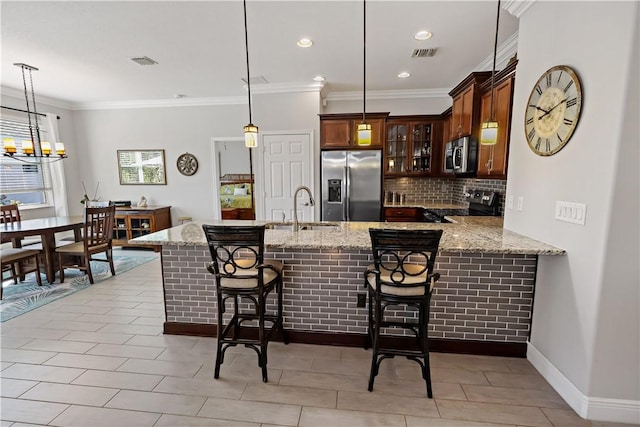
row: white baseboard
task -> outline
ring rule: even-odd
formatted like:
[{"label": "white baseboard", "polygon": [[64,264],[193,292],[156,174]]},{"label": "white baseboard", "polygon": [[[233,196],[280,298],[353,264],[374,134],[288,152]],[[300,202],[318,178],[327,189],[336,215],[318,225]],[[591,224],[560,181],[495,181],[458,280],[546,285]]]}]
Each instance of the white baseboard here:
[{"label": "white baseboard", "polygon": [[530,343],[528,343],[527,352],[527,358],[545,379],[580,417],[595,421],[603,421],[634,424],[640,424],[640,401],[589,397],[585,395],[565,376],[539,351]]}]

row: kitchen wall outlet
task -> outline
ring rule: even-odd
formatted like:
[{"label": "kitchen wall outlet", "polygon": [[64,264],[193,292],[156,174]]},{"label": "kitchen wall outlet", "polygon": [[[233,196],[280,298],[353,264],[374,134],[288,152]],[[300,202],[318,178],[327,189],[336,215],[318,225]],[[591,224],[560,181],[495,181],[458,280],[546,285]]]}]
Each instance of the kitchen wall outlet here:
[{"label": "kitchen wall outlet", "polygon": [[358,294],[357,295],[357,307],[362,308],[366,307],[366,294],[364,293],[360,293]]},{"label": "kitchen wall outlet", "polygon": [[524,200],[523,196],[518,196],[517,201],[516,209],[519,211],[523,211],[523,208]]},{"label": "kitchen wall outlet", "polygon": [[587,206],[586,204],[570,202],[560,201],[556,201],[555,212],[555,219],[562,221],[567,222],[573,223],[581,225],[585,225],[586,221],[586,210]]},{"label": "kitchen wall outlet", "polygon": [[507,208],[509,209],[513,209],[514,205],[514,197],[513,195],[509,195],[508,197],[507,195]]}]

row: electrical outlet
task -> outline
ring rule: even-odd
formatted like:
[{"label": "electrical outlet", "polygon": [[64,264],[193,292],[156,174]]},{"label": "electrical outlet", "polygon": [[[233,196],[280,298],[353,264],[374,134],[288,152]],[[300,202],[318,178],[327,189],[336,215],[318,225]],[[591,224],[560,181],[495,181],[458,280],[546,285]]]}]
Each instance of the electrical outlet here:
[{"label": "electrical outlet", "polygon": [[517,205],[516,207],[517,211],[523,211],[523,206],[524,200],[523,196],[519,196],[517,199]]},{"label": "electrical outlet", "polygon": [[364,293],[360,293],[358,294],[357,295],[357,307],[362,308],[366,307],[366,294]]},{"label": "electrical outlet", "polygon": [[508,197],[507,195],[507,208],[509,209],[513,209],[514,205],[514,197],[513,195],[509,195]]}]

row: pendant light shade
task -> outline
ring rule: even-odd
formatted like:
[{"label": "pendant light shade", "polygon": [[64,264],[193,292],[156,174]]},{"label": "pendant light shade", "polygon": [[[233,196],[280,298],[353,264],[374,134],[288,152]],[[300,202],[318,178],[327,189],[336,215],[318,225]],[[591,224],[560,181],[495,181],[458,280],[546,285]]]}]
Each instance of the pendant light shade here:
[{"label": "pendant light shade", "polygon": [[258,127],[252,124],[249,124],[243,127],[244,130],[245,146],[249,148],[253,148],[257,146],[258,131]]},{"label": "pendant light shade", "polygon": [[371,145],[372,132],[371,125],[366,123],[362,123],[357,126],[358,141],[358,145],[365,146]]},{"label": "pendant light shade", "polygon": [[246,62],[247,78],[248,105],[249,109],[249,125],[244,126],[245,146],[249,148],[253,148],[257,146],[258,134],[258,127],[252,123],[252,117],[251,91],[250,82],[249,54],[248,45],[247,19],[246,6],[246,0],[243,0],[244,21],[245,43]]},{"label": "pendant light shade", "polygon": [[[480,145],[496,145],[498,136],[498,123],[495,119],[494,112],[494,90],[497,52],[498,35],[500,11],[500,0],[498,2],[496,20],[496,26],[494,43],[493,62],[491,78],[490,107],[490,119],[482,123],[481,129]],[[492,162],[493,158],[489,160]]]},{"label": "pendant light shade", "polygon": [[487,121],[481,124],[481,134],[480,143],[483,145],[497,145],[498,129],[498,121]]},{"label": "pendant light shade", "polygon": [[372,136],[371,125],[366,123],[365,124],[366,116],[366,0],[363,0],[363,110],[362,121],[357,128],[357,144],[360,146],[367,146],[371,145]]}]

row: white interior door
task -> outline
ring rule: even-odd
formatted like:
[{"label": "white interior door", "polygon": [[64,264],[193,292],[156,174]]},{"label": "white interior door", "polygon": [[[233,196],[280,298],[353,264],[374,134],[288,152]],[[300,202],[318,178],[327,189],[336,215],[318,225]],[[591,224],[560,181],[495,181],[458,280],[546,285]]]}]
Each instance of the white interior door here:
[{"label": "white interior door", "polygon": [[[282,221],[283,212],[287,220],[293,220],[293,196],[297,186],[308,186],[313,192],[314,186],[314,168],[311,132],[299,132],[286,133],[263,134],[262,160],[264,203],[264,220]],[[298,194],[298,220],[303,221],[313,221],[315,209],[311,206],[304,206],[308,201],[308,196],[305,191]],[[318,196],[314,194],[314,199],[319,200]]]}]

